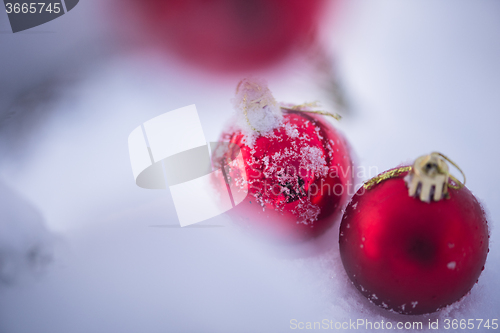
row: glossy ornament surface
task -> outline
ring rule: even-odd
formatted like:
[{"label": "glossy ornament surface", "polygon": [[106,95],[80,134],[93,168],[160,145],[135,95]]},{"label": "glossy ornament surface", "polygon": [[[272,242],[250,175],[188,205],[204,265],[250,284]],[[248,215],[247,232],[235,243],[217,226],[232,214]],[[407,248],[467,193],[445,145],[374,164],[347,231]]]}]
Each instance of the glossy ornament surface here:
[{"label": "glossy ornament surface", "polygon": [[283,125],[274,131],[272,135],[258,137],[253,147],[249,147],[242,142],[244,135],[237,133],[229,135],[230,142],[237,144],[241,149],[249,185],[249,193],[245,201],[231,211],[231,215],[240,223],[248,227],[261,229],[281,239],[306,239],[320,235],[328,229],[334,222],[332,215],[340,210],[348,196],[348,188],[352,185],[351,162],[345,141],[326,120],[320,120],[303,112],[285,114]]},{"label": "glossy ornament surface", "polygon": [[422,314],[436,311],[459,300],[470,291],[483,270],[488,251],[489,237],[487,221],[484,211],[478,201],[466,187],[459,189],[448,188],[449,198],[436,201],[425,202],[416,197],[410,196],[404,178],[408,172],[404,172],[396,177],[387,179],[367,190],[363,186],[347,206],[341,223],[339,239],[340,252],[343,264],[349,277],[357,289],[373,303],[386,309],[405,314]]}]

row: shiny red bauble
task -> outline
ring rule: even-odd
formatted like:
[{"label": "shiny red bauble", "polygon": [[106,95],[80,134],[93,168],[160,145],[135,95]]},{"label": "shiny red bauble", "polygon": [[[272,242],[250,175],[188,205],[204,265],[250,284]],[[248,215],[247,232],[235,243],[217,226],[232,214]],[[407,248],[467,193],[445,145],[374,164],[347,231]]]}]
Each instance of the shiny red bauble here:
[{"label": "shiny red bauble", "polygon": [[439,201],[423,202],[417,198],[409,196],[403,173],[399,177],[386,180],[368,190],[361,188],[348,205],[341,222],[339,242],[342,261],[348,275],[357,289],[366,297],[378,306],[404,314],[422,314],[436,311],[459,300],[470,291],[483,270],[488,251],[489,236],[487,223],[484,211],[478,201],[466,187],[457,190],[449,188],[450,197]]},{"label": "shiny red bauble", "polygon": [[134,14],[140,18],[144,29],[140,29],[148,39],[153,38],[155,44],[184,59],[211,69],[220,70],[250,70],[268,65],[282,58],[295,47],[299,48],[313,41],[319,14],[324,5],[324,0],[305,1],[301,0],[143,0],[133,2]]},{"label": "shiny red bauble", "polygon": [[237,179],[236,183],[248,182],[248,194],[243,202],[229,212],[234,222],[249,231],[280,241],[295,241],[306,240],[324,233],[334,222],[341,208],[346,202],[353,184],[352,177],[353,173],[351,159],[346,141],[324,117],[300,111],[290,111],[283,114],[283,122],[269,134],[257,136],[252,145],[245,141],[246,136],[239,131],[230,132],[223,135],[222,141],[228,141],[240,147],[244,162],[244,170],[238,169],[232,170],[228,176],[233,179],[245,174],[246,179]]}]

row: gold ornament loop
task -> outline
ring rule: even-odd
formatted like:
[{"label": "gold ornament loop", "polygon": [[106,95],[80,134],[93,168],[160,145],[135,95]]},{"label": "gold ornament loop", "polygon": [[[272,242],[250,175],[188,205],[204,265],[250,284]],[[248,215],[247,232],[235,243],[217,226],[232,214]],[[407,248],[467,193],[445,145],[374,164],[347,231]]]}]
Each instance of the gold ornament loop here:
[{"label": "gold ornament loop", "polygon": [[433,152],[432,154],[436,154],[440,156],[450,163],[451,164],[462,174],[463,178],[463,183],[458,180],[458,179],[449,173],[448,174],[448,175],[456,185],[451,185],[453,184],[448,183],[448,187],[456,190],[460,189],[464,187],[466,182],[466,178],[465,174],[459,166],[453,161],[445,155],[441,153],[437,152]]},{"label": "gold ornament loop", "polygon": [[[256,79],[250,79],[246,78],[239,82],[236,88],[236,97],[234,101],[236,109],[242,111],[245,120],[249,128],[254,132],[260,133],[262,130],[266,130],[258,122],[253,124],[254,118],[254,112],[257,118],[268,118],[269,121],[275,121],[281,117],[281,111],[278,104],[274,98],[265,81]],[[268,105],[269,109],[265,113],[263,109]],[[250,112],[252,117],[252,122],[249,116]]]},{"label": "gold ornament loop", "polygon": [[[254,128],[250,121],[248,117],[247,104],[247,95],[245,94],[243,98],[243,103],[244,105],[243,110],[247,123],[252,130],[256,132],[261,133],[256,129]],[[238,84],[238,88],[237,91],[239,89],[239,85]],[[260,87],[259,88],[260,90]]]},{"label": "gold ornament loop", "polygon": [[247,79],[242,79],[238,84],[236,88],[236,95],[238,94],[242,85],[244,85],[248,88],[250,87],[259,91],[261,91],[262,90],[260,85],[257,83]]}]

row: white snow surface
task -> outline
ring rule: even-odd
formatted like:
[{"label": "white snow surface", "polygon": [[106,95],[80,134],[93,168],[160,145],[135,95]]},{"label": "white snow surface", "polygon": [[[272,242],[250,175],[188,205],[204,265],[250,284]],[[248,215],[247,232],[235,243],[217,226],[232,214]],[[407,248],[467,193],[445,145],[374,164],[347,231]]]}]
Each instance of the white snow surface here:
[{"label": "white snow surface", "polygon": [[[87,63],[78,80],[59,88],[56,98],[34,110],[19,111],[0,125],[0,165],[1,199],[13,201],[2,208],[0,226],[0,248],[14,249],[6,259],[19,267],[3,284],[0,277],[0,333],[34,332],[71,333],[106,332],[293,332],[291,322],[349,322],[363,319],[373,322],[422,322],[426,333],[429,321],[438,321],[441,332],[446,319],[500,319],[500,236],[497,225],[500,218],[499,142],[500,104],[500,1],[349,0],[342,4],[335,27],[326,25],[323,40],[334,55],[353,110],[335,125],[349,140],[359,167],[376,166],[380,172],[435,150],[452,158],[467,174],[467,185],[488,211],[491,236],[489,257],[478,283],[463,300],[435,314],[419,316],[396,315],[373,305],[353,287],[342,266],[338,249],[338,223],[322,237],[302,244],[283,246],[260,242],[234,227],[224,215],[187,228],[179,227],[169,190],[143,190],[134,184],[127,148],[127,135],[141,123],[170,110],[196,103],[207,141],[216,141],[233,111],[230,101],[241,76],[216,78],[168,60],[153,52],[116,52]],[[255,73],[266,79],[276,100],[298,104],[319,99],[328,109],[328,95],[320,89],[308,59],[296,58],[272,71]],[[36,244],[50,244],[50,235],[57,235],[66,246],[54,248],[53,260],[39,274],[25,268],[22,257]],[[35,35],[43,40],[56,40],[71,20],[43,26],[57,33]],[[20,38],[1,51],[0,56],[12,60],[15,48],[24,43]],[[28,63],[37,54],[36,49],[19,57],[16,61]],[[78,6],[97,6],[97,2],[89,0]],[[0,40],[13,37],[0,34]],[[82,10],[90,21],[93,16]],[[361,327],[356,332],[371,331]]]},{"label": "white snow surface", "polygon": [[39,273],[47,263],[51,261],[52,257],[52,248],[55,238],[46,228],[43,220],[39,213],[28,203],[23,200],[19,195],[0,182],[0,286],[11,284],[27,271],[34,273]]}]

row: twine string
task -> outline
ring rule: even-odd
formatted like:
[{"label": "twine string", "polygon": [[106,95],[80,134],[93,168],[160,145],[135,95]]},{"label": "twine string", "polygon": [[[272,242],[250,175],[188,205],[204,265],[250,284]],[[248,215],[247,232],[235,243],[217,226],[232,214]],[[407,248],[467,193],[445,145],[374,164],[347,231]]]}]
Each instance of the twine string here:
[{"label": "twine string", "polygon": [[333,113],[321,110],[304,110],[304,108],[314,108],[319,107],[319,102],[317,101],[313,101],[315,102],[310,102],[297,105],[294,105],[290,107],[281,106],[281,109],[291,111],[297,111],[309,113],[319,114],[324,116],[328,116],[340,121],[342,117],[338,114],[337,113]]},{"label": "twine string", "polygon": [[[316,102],[305,103],[298,105],[289,106],[291,107],[280,106],[280,109],[288,111],[296,111],[310,113],[319,114],[325,116],[329,116],[339,121],[343,118],[338,114],[320,110],[302,110],[305,108],[318,107],[319,103],[315,101]],[[248,116],[247,99],[246,93],[243,98],[243,110],[245,117],[247,123],[252,130],[256,132],[260,133],[251,123]],[[249,103],[253,104],[260,104],[263,98],[263,97],[253,100]]]},{"label": "twine string", "polygon": [[456,185],[454,185],[450,183],[447,184],[449,188],[456,189],[456,190],[460,189],[464,187],[466,182],[466,178],[465,174],[459,166],[453,161],[445,155],[441,153],[437,152],[433,152],[433,154],[437,154],[443,158],[455,167],[462,175],[463,179],[463,183],[461,182],[455,177],[448,172],[448,175]]}]

